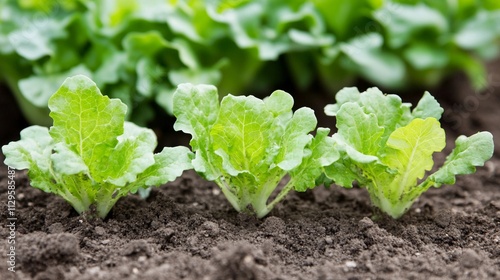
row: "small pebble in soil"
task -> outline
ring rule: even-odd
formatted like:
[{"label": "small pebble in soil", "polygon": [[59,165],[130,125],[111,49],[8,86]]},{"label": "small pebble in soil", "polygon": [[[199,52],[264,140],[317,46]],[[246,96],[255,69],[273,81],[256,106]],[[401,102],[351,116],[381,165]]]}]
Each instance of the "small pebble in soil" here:
[{"label": "small pebble in soil", "polygon": [[326,236],[325,239],[326,244],[330,244],[329,245],[333,243],[333,240],[331,236]]},{"label": "small pebble in soil", "polygon": [[479,266],[481,262],[481,258],[477,252],[472,249],[465,249],[460,257],[459,262],[463,267],[468,268],[474,268]]},{"label": "small pebble in soil", "polygon": [[65,230],[63,225],[61,224],[63,223],[58,222],[56,223],[55,223],[49,226],[48,230],[49,232],[54,234],[55,233],[61,233],[65,231],[63,230]]},{"label": "small pebble in soil", "polygon": [[357,267],[357,263],[353,261],[346,261],[345,264],[345,266],[349,268],[353,268]]},{"label": "small pebble in soil", "polygon": [[247,266],[249,267],[254,264],[254,258],[250,255],[246,255],[243,260],[243,263]]},{"label": "small pebble in soil", "polygon": [[97,275],[100,271],[101,270],[100,267],[96,266],[95,267],[91,267],[87,269],[87,273],[91,275]]},{"label": "small pebble in soil", "polygon": [[442,228],[446,228],[447,227],[451,224],[453,217],[453,216],[450,210],[446,209],[442,209],[442,211],[440,211],[434,215],[434,220],[436,224]]},{"label": "small pebble in soil", "polygon": [[157,229],[161,228],[164,224],[156,219],[152,221],[151,224],[151,228],[156,229]]},{"label": "small pebble in soil", "polygon": [[367,217],[365,217],[358,222],[358,226],[359,226],[361,230],[365,230],[374,226],[374,222],[369,218]]},{"label": "small pebble in soil", "polygon": [[125,245],[125,246],[122,250],[122,255],[125,256],[135,256],[142,255],[151,256],[151,249],[148,243],[144,240],[135,240]]},{"label": "small pebble in soil", "polygon": [[104,228],[100,226],[97,226],[95,229],[95,233],[100,236],[105,235],[106,232]]},{"label": "small pebble in soil", "polygon": [[210,221],[206,221],[201,225],[202,233],[205,237],[214,237],[218,235],[220,231],[219,226],[218,224]]}]

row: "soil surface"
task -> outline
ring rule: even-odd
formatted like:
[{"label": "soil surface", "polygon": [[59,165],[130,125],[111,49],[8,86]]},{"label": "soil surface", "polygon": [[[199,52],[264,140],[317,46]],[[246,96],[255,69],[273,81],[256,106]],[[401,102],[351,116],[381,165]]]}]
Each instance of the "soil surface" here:
[{"label": "soil surface", "polygon": [[[500,63],[491,64],[490,87],[485,91],[476,94],[460,76],[450,80],[433,92],[446,110],[443,121],[450,144],[444,153],[451,151],[454,140],[459,134],[472,134],[479,130],[488,130],[494,133],[496,148],[495,157],[473,175],[459,177],[455,185],[429,190],[416,202],[408,213],[397,221],[378,214],[371,206],[366,190],[358,188],[350,189],[320,187],[304,193],[291,193],[266,217],[260,220],[234,211],[216,185],[189,171],[174,182],[153,190],[147,201],[133,195],[120,199],[106,220],[91,220],[79,215],[62,199],[30,187],[25,172],[16,171],[16,274],[7,270],[7,239],[10,233],[8,226],[0,227],[0,236],[4,245],[0,247],[0,279],[277,279],[500,279],[500,75]],[[19,113],[10,112],[14,101],[1,89],[2,145],[19,137],[19,129],[25,126]],[[3,207],[0,216],[2,223],[7,224],[7,169],[3,164],[0,168],[0,200]],[[333,102],[329,96],[319,96],[304,103],[310,107],[318,102],[317,115],[321,114],[324,104]],[[444,154],[438,154],[436,162],[443,162]]]}]

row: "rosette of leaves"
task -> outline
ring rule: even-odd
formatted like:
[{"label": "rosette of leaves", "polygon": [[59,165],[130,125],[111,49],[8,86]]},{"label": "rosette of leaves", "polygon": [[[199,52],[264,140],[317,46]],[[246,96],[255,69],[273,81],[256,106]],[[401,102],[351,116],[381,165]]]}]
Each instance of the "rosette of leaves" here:
[{"label": "rosette of leaves", "polygon": [[445,132],[440,126],[439,120],[443,111],[438,102],[427,91],[414,109],[410,110],[411,105],[403,102],[397,95],[385,95],[375,87],[361,93],[355,88],[345,88],[337,93],[336,98],[337,103],[326,107],[325,114],[336,117],[338,131],[333,137],[340,152],[340,159],[330,166],[325,168],[325,175],[339,185],[350,189],[354,181],[368,190],[372,203],[377,207],[394,218],[402,216],[419,196],[431,187],[439,187],[444,184],[454,184],[456,175],[475,173],[475,167],[483,165],[485,161],[492,157],[494,143],[490,132],[479,132],[469,137],[463,136],[458,137],[455,143],[455,147],[442,166],[435,172],[425,176],[434,166],[433,154],[442,150],[446,145]]},{"label": "rosette of leaves", "polygon": [[[174,114],[177,118],[174,128],[192,135],[191,146],[195,156],[192,162],[194,169],[205,178],[216,182],[232,206],[238,211],[250,211],[249,205],[259,218],[269,213],[277,203],[283,199],[290,190],[303,191],[316,186],[316,179],[324,172],[323,167],[331,164],[340,156],[333,146],[333,139],[328,137],[329,129],[319,127],[315,137],[308,133],[315,129],[317,121],[313,111],[308,108],[302,108],[292,112],[293,98],[287,93],[279,90],[263,100],[250,96],[225,96],[220,103],[217,90],[214,86],[204,85],[181,84],[173,95]],[[272,201],[268,201],[279,184],[287,175],[291,178]]]},{"label": "rosette of leaves", "polygon": [[156,136],[153,131],[125,121],[127,106],[118,99],[112,99],[102,95],[95,83],[85,76],[78,75],[67,79],[59,89],[52,96],[49,101],[50,116],[54,122],[50,129],[39,126],[31,126],[21,131],[21,139],[3,146],[2,150],[6,157],[5,164],[16,169],[28,169],[30,184],[34,187],[60,196],[73,206],[78,213],[84,213],[90,216],[96,215],[101,218],[105,217],[119,198],[148,186],[158,186],[172,180],[181,175],[184,170],[191,168],[191,152],[185,147],[164,148],[160,153],[153,153],[157,143]]}]

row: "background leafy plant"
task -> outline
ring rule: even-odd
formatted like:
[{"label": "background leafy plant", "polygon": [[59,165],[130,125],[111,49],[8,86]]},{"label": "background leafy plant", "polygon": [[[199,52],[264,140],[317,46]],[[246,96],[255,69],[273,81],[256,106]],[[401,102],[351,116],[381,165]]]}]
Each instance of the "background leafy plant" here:
[{"label": "background leafy plant", "polygon": [[482,61],[498,57],[500,32],[500,3],[494,0],[429,1],[425,0],[365,0],[345,1],[323,0],[258,0],[254,1],[206,0],[131,0],[121,1],[87,0],[51,1],[29,0],[0,0],[0,79],[4,79],[15,94],[24,113],[30,122],[47,125],[52,121],[46,117],[48,99],[68,75],[84,74],[92,78],[107,95],[121,99],[129,108],[127,118],[141,125],[154,117],[151,104],[155,103],[172,113],[172,96],[178,84],[187,82],[214,84],[222,91],[237,94],[267,92],[290,76],[298,88],[307,89],[319,81],[326,88],[334,92],[344,86],[352,85],[359,76],[377,85],[392,89],[416,86],[427,87],[434,85],[447,75],[458,70],[466,71],[476,89],[487,87]]}]

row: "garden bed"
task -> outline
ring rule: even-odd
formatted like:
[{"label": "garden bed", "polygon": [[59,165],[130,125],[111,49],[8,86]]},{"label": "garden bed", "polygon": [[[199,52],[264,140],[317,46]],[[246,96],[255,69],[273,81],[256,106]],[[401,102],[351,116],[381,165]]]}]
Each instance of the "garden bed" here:
[{"label": "garden bed", "polygon": [[[432,92],[445,108],[443,123],[447,129],[448,143],[452,143],[458,134],[471,134],[479,130],[491,130],[497,143],[494,158],[475,174],[459,177],[455,186],[445,186],[439,189],[431,189],[420,198],[406,215],[397,221],[378,215],[379,219],[371,219],[375,215],[366,190],[357,188],[349,190],[336,187],[328,189],[321,187],[305,193],[292,193],[266,217],[260,220],[234,211],[216,185],[202,179],[192,171],[185,172],[183,176],[175,181],[152,191],[150,197],[145,201],[132,195],[120,200],[105,220],[91,220],[79,215],[63,199],[30,187],[25,172],[16,171],[16,274],[9,272],[5,261],[0,262],[0,279],[496,279],[500,278],[500,130],[498,112],[500,105],[500,77],[491,76],[492,88],[481,94],[476,94],[458,77],[443,85],[440,90]],[[7,120],[1,142],[17,139],[21,121],[14,112],[1,110],[2,119]],[[2,165],[0,172],[0,199],[4,206],[7,199],[7,168]],[[8,227],[1,227],[0,236],[6,242],[9,232]],[[320,95],[320,105],[333,102],[330,97]],[[0,212],[1,221],[7,222],[7,210]],[[2,95],[2,107],[12,107]],[[1,246],[0,253],[5,259],[7,246]],[[439,154],[436,162],[444,162],[443,155]],[[322,108],[315,108],[317,115],[322,115]],[[325,125],[323,116],[319,116],[320,125]],[[491,73],[500,73],[499,69],[492,69]],[[8,131],[12,125],[17,132]],[[447,147],[445,154],[453,147]],[[493,67],[500,67],[498,62]]]}]

